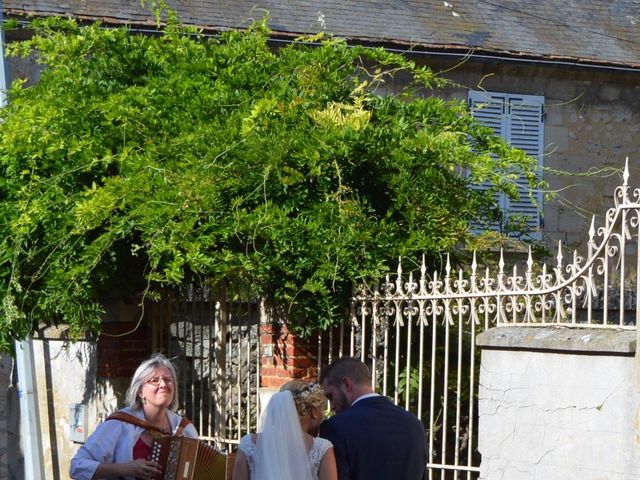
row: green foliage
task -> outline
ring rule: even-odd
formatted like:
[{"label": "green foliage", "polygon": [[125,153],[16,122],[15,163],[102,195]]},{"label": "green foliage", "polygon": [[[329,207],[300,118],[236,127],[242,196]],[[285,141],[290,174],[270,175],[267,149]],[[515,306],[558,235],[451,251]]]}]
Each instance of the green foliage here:
[{"label": "green foliage", "polygon": [[[214,39],[203,37],[197,29],[185,27],[170,13],[162,35],[146,36],[95,25],[81,27],[71,20],[52,18],[33,22],[33,38],[10,46],[11,55],[35,55],[44,66],[40,82],[30,87],[14,82],[0,128],[0,295],[3,299],[0,321],[0,348],[4,349],[42,323],[67,322],[74,333],[99,329],[102,297],[113,293],[145,294],[157,299],[161,289],[201,281],[251,286],[256,295],[263,296],[302,332],[331,324],[341,317],[352,284],[378,278],[399,255],[411,258],[452,249],[468,231],[469,222],[488,202],[468,188],[468,181],[492,180],[499,189],[514,193],[516,176],[524,171],[534,183],[535,163],[476,124],[463,105],[417,93],[442,84],[429,70],[381,49],[352,48],[339,39],[321,39],[316,47],[300,40],[275,51],[268,46],[269,31],[263,19],[244,32],[231,30]],[[381,96],[375,90],[401,72],[414,79],[395,95]]]}]

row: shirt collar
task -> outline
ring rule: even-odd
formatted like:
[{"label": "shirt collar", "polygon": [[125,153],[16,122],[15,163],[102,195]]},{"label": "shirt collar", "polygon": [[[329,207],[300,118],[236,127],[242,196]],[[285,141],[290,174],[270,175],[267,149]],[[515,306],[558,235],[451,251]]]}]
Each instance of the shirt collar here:
[{"label": "shirt collar", "polygon": [[355,400],[352,402],[351,406],[355,405],[358,401],[369,398],[380,396],[380,394],[373,392],[371,393],[365,394],[359,397]]}]

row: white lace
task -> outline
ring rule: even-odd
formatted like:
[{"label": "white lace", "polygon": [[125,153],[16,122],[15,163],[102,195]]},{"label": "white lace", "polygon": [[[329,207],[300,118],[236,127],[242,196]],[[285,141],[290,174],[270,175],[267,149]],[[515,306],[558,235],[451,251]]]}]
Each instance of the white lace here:
[{"label": "white lace", "polygon": [[[318,437],[313,439],[313,443],[308,453],[308,456],[311,467],[313,479],[318,480],[319,468],[322,460],[328,449],[332,447],[332,443],[325,439]],[[240,442],[239,447],[244,453],[248,461],[250,476],[250,480],[255,480],[255,444],[251,435],[245,435]]]}]

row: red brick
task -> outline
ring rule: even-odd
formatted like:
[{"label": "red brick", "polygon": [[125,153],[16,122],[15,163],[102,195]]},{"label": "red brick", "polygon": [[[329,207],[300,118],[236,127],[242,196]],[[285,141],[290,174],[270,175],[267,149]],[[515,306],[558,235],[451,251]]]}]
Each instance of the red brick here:
[{"label": "red brick", "polygon": [[[130,377],[139,363],[147,357],[149,342],[148,333],[144,326],[133,331],[136,325],[132,322],[124,322],[120,323],[106,323],[102,325],[104,334],[99,336],[97,346],[97,375],[111,378],[116,377]],[[120,335],[125,334],[121,337],[113,337],[108,335]]]},{"label": "red brick", "polygon": [[281,366],[288,367],[293,365],[291,359],[289,358],[283,358],[279,356],[274,356],[273,359],[275,365]]},{"label": "red brick", "polygon": [[303,348],[297,344],[295,343],[289,343],[286,345],[285,352],[286,354],[292,356],[306,355],[307,351],[307,349]]},{"label": "red brick", "polygon": [[303,368],[316,367],[316,361],[308,357],[293,357],[292,360],[292,365],[295,367],[299,368]]},{"label": "red brick", "polygon": [[276,374],[276,368],[274,367],[266,367],[262,366],[260,370],[260,373],[262,377],[275,376]]},{"label": "red brick", "polygon": [[261,383],[262,387],[267,388],[277,388],[281,387],[285,382],[286,384],[286,380],[274,377],[266,377],[264,378],[263,378]]},{"label": "red brick", "polygon": [[278,377],[283,378],[294,379],[301,378],[306,375],[307,370],[299,368],[289,368],[277,367],[276,373]]}]

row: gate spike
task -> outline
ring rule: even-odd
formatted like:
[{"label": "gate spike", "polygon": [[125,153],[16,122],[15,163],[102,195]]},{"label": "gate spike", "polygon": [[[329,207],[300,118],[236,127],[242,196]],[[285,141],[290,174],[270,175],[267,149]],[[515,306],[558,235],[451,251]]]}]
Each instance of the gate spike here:
[{"label": "gate spike", "polygon": [[625,165],[623,175],[623,186],[628,186],[629,172],[628,163],[629,159],[627,155],[625,162]]},{"label": "gate spike", "polygon": [[560,239],[558,242],[557,265],[560,269],[562,265],[563,256],[562,253],[562,242]]}]

